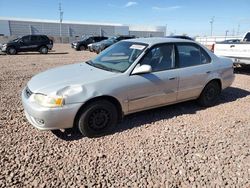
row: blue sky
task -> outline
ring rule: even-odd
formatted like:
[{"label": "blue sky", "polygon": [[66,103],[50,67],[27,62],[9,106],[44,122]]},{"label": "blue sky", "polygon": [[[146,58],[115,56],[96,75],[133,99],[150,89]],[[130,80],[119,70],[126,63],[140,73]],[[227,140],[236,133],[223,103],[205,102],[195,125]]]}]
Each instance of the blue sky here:
[{"label": "blue sky", "polygon": [[39,19],[49,19],[56,20],[59,16],[58,6],[60,1],[64,12],[64,20],[101,22],[116,23],[139,25],[149,25],[156,26],[160,25],[167,26],[167,34],[173,33],[178,34],[188,34],[192,36],[199,35],[210,35],[210,21],[213,16],[214,18],[213,31],[214,35],[224,35],[227,29],[229,34],[237,34],[238,30],[241,35],[250,29],[250,0],[212,0],[208,1],[188,0],[103,0],[96,1],[84,0],[13,0],[9,1],[4,0],[0,0],[0,17],[28,18]]}]

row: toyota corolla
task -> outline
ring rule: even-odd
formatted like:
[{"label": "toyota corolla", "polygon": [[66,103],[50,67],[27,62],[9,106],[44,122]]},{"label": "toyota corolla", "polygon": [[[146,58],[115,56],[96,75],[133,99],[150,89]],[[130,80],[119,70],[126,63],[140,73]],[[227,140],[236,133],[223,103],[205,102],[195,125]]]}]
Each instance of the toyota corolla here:
[{"label": "toyota corolla", "polygon": [[68,65],[48,70],[33,77],[27,84],[22,93],[22,101],[25,113],[28,120],[32,125],[41,130],[49,130],[73,128],[77,128],[84,135],[90,137],[102,135],[106,133],[118,123],[124,115],[140,111],[189,100],[196,100],[203,106],[209,107],[216,103],[222,90],[230,86],[234,79],[233,69],[231,60],[226,58],[219,58],[200,44],[190,40],[169,38],[141,38],[122,41],[115,44],[105,50],[97,56],[86,62]]}]

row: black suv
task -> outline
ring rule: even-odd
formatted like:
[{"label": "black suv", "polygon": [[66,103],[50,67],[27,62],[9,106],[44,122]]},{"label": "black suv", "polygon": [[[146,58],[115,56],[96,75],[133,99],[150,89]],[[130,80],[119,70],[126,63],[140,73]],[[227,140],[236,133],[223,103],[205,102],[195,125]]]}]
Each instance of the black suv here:
[{"label": "black suv", "polygon": [[90,36],[92,37],[87,37],[82,39],[78,41],[73,42],[71,43],[71,47],[75,49],[76,50],[85,50],[87,49],[89,44],[99,42],[103,40],[106,40],[107,38],[108,37],[98,36]]},{"label": "black suv", "polygon": [[8,42],[8,43],[3,44],[0,50],[1,51],[11,55],[17,54],[19,52],[38,51],[42,54],[47,54],[49,49],[50,50],[51,50],[53,46],[53,41],[49,39],[46,35],[27,35],[20,38],[18,38]]}]

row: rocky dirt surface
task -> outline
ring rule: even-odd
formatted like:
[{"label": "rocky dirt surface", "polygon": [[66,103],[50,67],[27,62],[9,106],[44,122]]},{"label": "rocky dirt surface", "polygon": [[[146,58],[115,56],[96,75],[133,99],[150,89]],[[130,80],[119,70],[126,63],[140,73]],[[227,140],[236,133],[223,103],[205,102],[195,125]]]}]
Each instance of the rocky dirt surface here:
[{"label": "rocky dirt surface", "polygon": [[47,69],[58,66],[82,61],[94,56],[95,54],[88,52],[77,52],[70,49],[69,45],[55,45],[55,51],[47,55],[42,55],[35,53],[27,53],[14,56],[0,55],[0,187],[136,187],[250,187],[250,77],[250,70],[238,69],[233,85],[222,93],[219,104],[209,108],[201,108],[193,101],[147,111],[127,116],[112,134],[94,139],[85,138],[74,132],[68,132],[56,135],[49,131],[43,132],[36,129],[29,124],[24,115],[20,97],[21,91],[32,76]]}]

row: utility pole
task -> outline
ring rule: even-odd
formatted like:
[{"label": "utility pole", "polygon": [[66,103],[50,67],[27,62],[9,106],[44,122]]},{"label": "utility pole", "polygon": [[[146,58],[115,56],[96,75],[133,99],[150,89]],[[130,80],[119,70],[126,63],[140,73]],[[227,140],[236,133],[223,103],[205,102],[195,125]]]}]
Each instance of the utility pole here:
[{"label": "utility pole", "polygon": [[211,31],[210,35],[213,36],[213,29],[214,17],[212,17],[210,21],[211,27]]},{"label": "utility pole", "polygon": [[61,3],[59,3],[59,9],[60,23],[60,39],[62,43],[62,26],[63,16],[63,12],[61,8]]},{"label": "utility pole", "polygon": [[226,30],[225,33],[225,40],[226,40],[229,30]]},{"label": "utility pole", "polygon": [[237,31],[237,36],[239,36],[240,32],[240,24],[238,24]]},{"label": "utility pole", "polygon": [[168,29],[168,25],[166,23],[166,31],[164,32],[166,32],[165,36],[167,36]]}]

